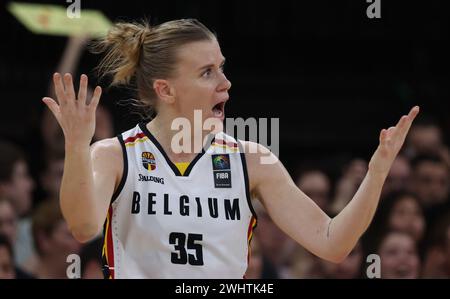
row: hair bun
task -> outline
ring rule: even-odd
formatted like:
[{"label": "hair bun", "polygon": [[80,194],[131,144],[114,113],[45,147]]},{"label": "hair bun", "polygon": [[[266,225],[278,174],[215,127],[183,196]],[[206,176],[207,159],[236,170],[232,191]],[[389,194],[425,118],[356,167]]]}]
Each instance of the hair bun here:
[{"label": "hair bun", "polygon": [[112,84],[127,84],[132,78],[134,76],[139,65],[141,50],[147,36],[150,31],[150,26],[145,22],[140,23],[116,23],[109,31],[105,37],[95,42],[91,48],[92,52],[97,53],[107,52],[105,56],[99,65],[98,70],[101,77],[112,74],[113,76]]}]

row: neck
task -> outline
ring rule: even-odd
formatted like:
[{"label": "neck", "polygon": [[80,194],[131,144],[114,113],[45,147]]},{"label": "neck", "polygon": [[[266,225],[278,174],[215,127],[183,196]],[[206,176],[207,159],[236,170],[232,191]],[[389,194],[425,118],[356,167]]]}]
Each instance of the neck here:
[{"label": "neck", "polygon": [[[210,132],[202,130],[202,125],[197,125],[194,120],[189,119],[189,127],[185,121],[180,122],[181,126],[176,125],[174,130],[172,130],[172,126],[173,120],[178,116],[171,116],[167,113],[160,113],[152,120],[147,125],[147,127],[152,134],[159,142],[169,157],[174,162],[189,162],[201,151],[201,147],[204,146],[206,137]],[[172,147],[172,141],[175,146],[180,146],[184,148],[181,152]]]}]

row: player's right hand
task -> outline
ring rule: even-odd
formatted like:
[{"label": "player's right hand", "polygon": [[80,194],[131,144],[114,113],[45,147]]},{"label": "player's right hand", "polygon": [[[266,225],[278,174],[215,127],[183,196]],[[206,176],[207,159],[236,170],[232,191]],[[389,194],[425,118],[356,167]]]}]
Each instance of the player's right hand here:
[{"label": "player's right hand", "polygon": [[89,146],[93,137],[95,130],[95,115],[97,106],[99,102],[102,91],[100,85],[95,88],[91,101],[87,101],[87,94],[88,78],[85,74],[81,75],[79,90],[76,96],[71,74],[67,73],[63,77],[58,73],[54,73],[53,80],[57,101],[49,97],[43,97],[43,101],[51,111],[57,120],[63,131],[65,138],[66,147],[79,146]]}]

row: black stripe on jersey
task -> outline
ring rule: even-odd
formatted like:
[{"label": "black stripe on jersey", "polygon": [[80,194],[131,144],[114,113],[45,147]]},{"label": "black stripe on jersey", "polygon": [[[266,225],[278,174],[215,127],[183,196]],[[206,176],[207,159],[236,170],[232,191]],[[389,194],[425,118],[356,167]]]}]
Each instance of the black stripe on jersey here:
[{"label": "black stripe on jersey", "polygon": [[106,257],[106,253],[104,252],[104,248],[107,236],[106,233],[106,228],[108,219],[105,219],[103,226],[102,246],[102,256],[101,254],[102,262],[102,272],[104,279],[108,279],[110,274],[109,272],[109,268]]},{"label": "black stripe on jersey", "polygon": [[160,144],[156,139],[150,132],[147,128],[145,123],[143,122],[142,122],[138,124],[140,128],[144,133],[153,143],[164,157],[169,166],[172,170],[176,176],[182,176],[178,168],[172,162],[169,158],[164,150]]},{"label": "black stripe on jersey", "polygon": [[[190,163],[184,173],[184,175],[182,175],[178,168],[176,166],[170,159],[159,142],[157,140],[151,133],[147,128],[145,123],[143,122],[142,122],[138,124],[140,128],[144,133],[152,142],[158,149],[165,159],[167,163],[172,170],[176,176],[189,176],[190,173],[192,169],[197,162],[204,154],[206,152],[204,148],[202,148],[202,152],[201,152],[197,155],[195,157]],[[215,138],[211,138],[213,139],[208,140],[208,147],[211,146],[211,145]]]},{"label": "black stripe on jersey", "polygon": [[[104,253],[103,252],[103,247],[102,248],[102,270],[101,268],[104,280],[105,279],[109,279],[111,274],[110,272],[108,263],[106,258],[106,254]],[[104,243],[106,238],[106,230],[104,229],[103,245],[104,247]],[[105,221],[105,225],[106,227],[106,223]]]},{"label": "black stripe on jersey", "polygon": [[112,204],[116,199],[118,197],[124,186],[127,178],[128,172],[128,160],[127,156],[126,147],[121,133],[117,137],[121,145],[123,156],[123,170],[122,177],[117,188],[113,194],[110,204]]},{"label": "black stripe on jersey", "polygon": [[[236,139],[239,146],[240,154],[242,163],[242,167],[244,175],[245,190],[246,194],[247,200],[248,205],[252,213],[256,220],[258,219],[255,211],[252,204],[251,200],[250,191],[249,180],[246,161],[245,154],[243,147],[240,141]],[[253,228],[256,228],[256,224],[255,227]]]},{"label": "black stripe on jersey", "polygon": [[[197,155],[191,162],[186,169],[184,173],[184,176],[189,176],[190,173],[192,169],[197,162],[205,153],[205,148],[202,148],[202,152]],[[215,137],[213,135],[209,135],[206,144],[210,146],[214,141]]]}]

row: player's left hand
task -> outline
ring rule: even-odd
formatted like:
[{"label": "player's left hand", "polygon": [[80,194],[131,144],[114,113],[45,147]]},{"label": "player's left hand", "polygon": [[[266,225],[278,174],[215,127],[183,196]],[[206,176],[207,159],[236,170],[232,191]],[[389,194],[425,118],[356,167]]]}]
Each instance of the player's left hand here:
[{"label": "player's left hand", "polygon": [[386,176],[388,175],[391,166],[402,146],[413,121],[419,112],[419,106],[414,106],[407,115],[402,116],[396,126],[388,129],[383,129],[380,134],[379,138],[380,142],[378,147],[371,159],[369,165],[369,171]]}]

